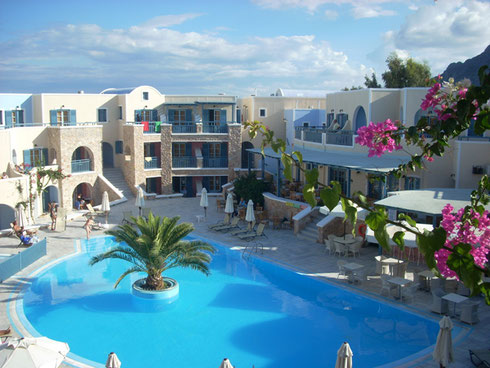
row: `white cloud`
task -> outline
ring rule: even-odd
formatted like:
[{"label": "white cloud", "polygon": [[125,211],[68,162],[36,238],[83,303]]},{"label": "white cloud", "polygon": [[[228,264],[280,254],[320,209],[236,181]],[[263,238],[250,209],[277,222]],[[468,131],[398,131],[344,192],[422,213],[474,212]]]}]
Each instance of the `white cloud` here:
[{"label": "white cloud", "polygon": [[333,10],[325,10],[324,15],[325,13],[326,18],[330,20],[334,20],[338,18],[339,13]]},{"label": "white cloud", "polygon": [[381,16],[393,16],[397,14],[394,10],[383,9],[379,6],[374,6],[366,4],[362,5],[357,5],[353,7],[352,12],[353,17],[356,19],[369,18],[373,18]]},{"label": "white cloud", "polygon": [[463,61],[482,52],[490,39],[490,28],[487,23],[490,18],[490,2],[471,0],[467,1],[459,0],[445,0],[420,7],[417,11],[407,16],[406,20],[397,31],[386,33],[385,38],[385,51],[402,50],[415,58],[428,60],[434,74],[442,72],[450,62]]},{"label": "white cloud", "polygon": [[[234,93],[259,81],[263,84],[269,83],[272,89],[286,80],[295,88],[322,88],[329,84],[331,90],[337,90],[348,84],[358,84],[363,75],[361,68],[350,65],[344,53],[332,49],[327,42],[316,40],[314,35],[305,35],[251,38],[245,42],[232,42],[218,35],[193,32],[181,32],[160,26],[169,24],[168,20],[158,17],[141,25],[122,29],[105,29],[97,25],[70,25],[48,29],[20,38],[0,43],[4,55],[0,65],[0,84],[5,85],[4,81],[19,79],[34,81],[43,79],[68,86],[70,80],[74,83],[92,83],[99,90],[113,86],[151,84],[165,92],[170,88],[175,93],[209,93],[208,89]],[[85,85],[79,85],[78,89],[91,90]]]},{"label": "white cloud", "polygon": [[193,19],[202,15],[197,13],[186,13],[188,14],[167,15],[163,15],[152,18],[142,24],[141,26],[146,27],[153,27],[157,28],[172,27],[170,26],[181,24],[189,20]]}]

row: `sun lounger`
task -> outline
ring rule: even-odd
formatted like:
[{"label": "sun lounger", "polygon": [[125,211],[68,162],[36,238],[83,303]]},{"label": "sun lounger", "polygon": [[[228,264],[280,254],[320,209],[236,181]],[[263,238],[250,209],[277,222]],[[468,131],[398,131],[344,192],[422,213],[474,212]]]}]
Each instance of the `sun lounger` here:
[{"label": "sun lounger", "polygon": [[105,212],[103,211],[99,211],[94,209],[90,203],[87,203],[86,206],[89,211],[89,215],[95,216],[100,215],[105,215]]},{"label": "sun lounger", "polygon": [[209,229],[214,229],[214,228],[222,226],[227,225],[230,223],[230,215],[228,214],[226,214],[223,221],[218,223],[214,224],[208,226]]},{"label": "sun lounger", "polygon": [[225,225],[213,228],[213,230],[218,231],[224,231],[222,232],[228,231],[233,229],[238,228],[239,217],[234,217],[230,225]]},{"label": "sun lounger", "polygon": [[479,367],[490,368],[490,351],[489,349],[485,350],[473,350],[469,349],[470,359],[472,363],[473,363],[475,367]]},{"label": "sun lounger", "polygon": [[257,228],[256,232],[243,234],[237,236],[242,240],[244,240],[249,241],[254,239],[257,237],[261,236],[265,236],[264,229],[265,225],[263,224],[259,224]]},{"label": "sun lounger", "polygon": [[236,235],[248,233],[255,232],[253,229],[254,229],[255,225],[255,221],[252,222],[252,223],[245,228],[243,229],[238,229],[231,232],[230,233],[230,234],[235,236]]}]

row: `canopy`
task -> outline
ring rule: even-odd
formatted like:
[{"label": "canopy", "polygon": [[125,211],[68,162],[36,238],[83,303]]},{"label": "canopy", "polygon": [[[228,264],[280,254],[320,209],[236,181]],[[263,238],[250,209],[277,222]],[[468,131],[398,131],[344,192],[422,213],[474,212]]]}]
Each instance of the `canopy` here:
[{"label": "canopy", "polygon": [[59,367],[62,362],[65,358],[69,350],[68,344],[49,339],[45,337],[37,338],[14,338],[9,340],[7,344],[0,345],[0,368],[55,368]]},{"label": "canopy", "polygon": [[143,190],[141,187],[138,187],[137,198],[136,196],[135,206],[138,207],[144,207],[145,203],[144,195]]},{"label": "canopy", "polygon": [[249,200],[247,206],[246,214],[245,219],[247,222],[251,222],[255,221],[255,217],[254,213],[253,202],[252,200]]},{"label": "canopy", "polygon": [[202,188],[201,195],[200,206],[203,207],[208,207],[208,194],[206,188]]},{"label": "canopy", "polygon": [[229,214],[234,212],[233,195],[230,193],[228,193],[226,201],[225,209],[224,211]]}]

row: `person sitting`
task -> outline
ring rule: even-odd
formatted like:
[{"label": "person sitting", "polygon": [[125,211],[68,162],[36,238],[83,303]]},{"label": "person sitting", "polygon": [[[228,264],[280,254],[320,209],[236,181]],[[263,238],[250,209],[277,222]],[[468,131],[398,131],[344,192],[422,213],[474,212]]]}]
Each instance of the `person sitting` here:
[{"label": "person sitting", "polygon": [[247,204],[244,198],[242,196],[238,205],[238,207],[247,207]]},{"label": "person sitting", "polygon": [[2,179],[8,179],[9,178],[6,172],[3,172],[2,177]]},{"label": "person sitting", "polygon": [[13,231],[20,237],[24,232],[28,235],[30,236],[34,236],[37,232],[38,231],[34,229],[32,230],[25,230],[23,226],[21,226],[17,225],[17,223],[15,219],[10,225]]},{"label": "person sitting", "polygon": [[31,236],[33,237],[28,236],[26,232],[24,230],[24,232],[20,237],[20,239],[24,245],[32,245],[38,242],[40,240],[35,236]]},{"label": "person sitting", "polygon": [[336,131],[340,129],[340,126],[337,120],[338,119],[335,119],[332,124],[330,128],[330,130],[332,130]]},{"label": "person sitting", "polygon": [[0,329],[0,336],[10,335],[11,333],[11,328],[10,326],[6,329]]}]

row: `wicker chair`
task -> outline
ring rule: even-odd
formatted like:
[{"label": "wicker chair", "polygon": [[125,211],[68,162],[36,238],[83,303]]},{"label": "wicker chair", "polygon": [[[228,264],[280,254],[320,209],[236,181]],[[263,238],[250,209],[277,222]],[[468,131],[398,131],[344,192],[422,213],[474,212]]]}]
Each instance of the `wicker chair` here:
[{"label": "wicker chair", "polygon": [[431,310],[436,313],[443,314],[447,313],[448,311],[448,302],[442,298],[445,294],[444,290],[440,289],[434,289],[436,290],[432,290],[432,294],[433,298]]}]

